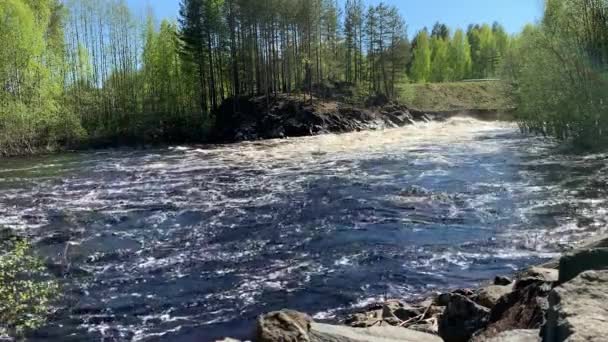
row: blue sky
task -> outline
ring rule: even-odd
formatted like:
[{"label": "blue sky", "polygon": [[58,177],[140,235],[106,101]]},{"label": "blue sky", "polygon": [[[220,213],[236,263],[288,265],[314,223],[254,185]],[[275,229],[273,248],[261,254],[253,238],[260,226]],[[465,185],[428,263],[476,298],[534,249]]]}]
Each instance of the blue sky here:
[{"label": "blue sky", "polygon": [[[384,0],[385,3],[397,6],[404,17],[408,26],[408,32],[410,36],[425,26],[430,27],[439,20],[452,28],[459,27],[465,29],[471,23],[490,23],[497,21],[503,24],[509,33],[518,33],[525,24],[536,22],[542,15],[543,0]],[[157,18],[175,18],[178,12],[179,0],[128,0],[135,11],[140,13],[148,4],[153,7]],[[368,4],[378,4],[382,0],[363,0]]]}]

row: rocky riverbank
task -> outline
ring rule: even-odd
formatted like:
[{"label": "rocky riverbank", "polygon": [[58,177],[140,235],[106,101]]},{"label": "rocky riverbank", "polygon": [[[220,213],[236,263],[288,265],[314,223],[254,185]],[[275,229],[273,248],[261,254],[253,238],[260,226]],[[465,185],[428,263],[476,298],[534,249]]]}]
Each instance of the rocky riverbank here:
[{"label": "rocky riverbank", "polygon": [[257,342],[353,342],[357,341],[384,342],[398,341],[425,342],[538,342],[559,342],[606,341],[608,333],[608,237],[583,244],[556,260],[521,271],[512,278],[498,277],[488,284],[478,289],[462,289],[436,295],[418,303],[411,304],[395,299],[372,305],[346,318],[341,326],[316,323],[306,314],[288,310],[273,312],[259,317],[251,339]]},{"label": "rocky riverbank", "polygon": [[357,106],[335,99],[325,99],[313,98],[297,95],[278,94],[277,96],[228,99],[223,102],[216,115],[215,136],[214,140],[221,142],[237,142],[237,141],[307,136],[328,133],[342,133],[372,129],[400,127],[431,120],[433,115],[411,109],[404,105],[388,101],[384,98],[375,98],[368,100],[365,105]]}]

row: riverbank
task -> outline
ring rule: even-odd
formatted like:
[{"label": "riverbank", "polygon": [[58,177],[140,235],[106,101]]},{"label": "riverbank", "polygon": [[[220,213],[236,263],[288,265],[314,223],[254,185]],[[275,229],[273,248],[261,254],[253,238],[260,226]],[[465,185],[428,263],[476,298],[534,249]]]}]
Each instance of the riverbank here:
[{"label": "riverbank", "polygon": [[[212,144],[294,137],[311,136],[330,133],[342,133],[400,127],[433,120],[442,120],[459,115],[469,116],[484,120],[510,120],[510,107],[503,111],[500,103],[489,98],[499,97],[496,86],[491,86],[492,91],[470,91],[468,101],[461,100],[464,95],[450,95],[440,89],[453,89],[453,84],[434,85],[410,85],[418,89],[433,89],[417,92],[416,98],[433,98],[445,105],[438,106],[416,100],[411,102],[407,100],[392,101],[380,96],[354,101],[353,89],[316,90],[316,96],[280,94],[273,96],[244,97],[227,99],[220,105],[208,127],[204,127],[193,117],[191,127],[183,123],[170,123],[158,118],[159,123],[144,122],[142,118],[132,118],[133,122],[143,121],[136,127],[153,127],[141,132],[126,130],[118,136],[90,136],[82,132],[81,138],[42,144],[17,144],[0,146],[0,157],[27,156],[49,154],[71,150],[96,150],[108,148],[162,146],[169,144]],[[485,89],[487,85],[474,83],[467,88]]]},{"label": "riverbank", "polygon": [[299,341],[388,342],[392,341],[441,342],[520,342],[603,341],[608,330],[608,236],[577,246],[558,259],[526,269],[516,274],[513,279],[501,276],[477,289],[459,289],[446,293],[437,294],[412,304],[396,299],[374,304],[346,318],[341,326],[328,325],[314,322],[308,315],[288,310],[279,311],[259,316],[252,341],[260,342]]}]

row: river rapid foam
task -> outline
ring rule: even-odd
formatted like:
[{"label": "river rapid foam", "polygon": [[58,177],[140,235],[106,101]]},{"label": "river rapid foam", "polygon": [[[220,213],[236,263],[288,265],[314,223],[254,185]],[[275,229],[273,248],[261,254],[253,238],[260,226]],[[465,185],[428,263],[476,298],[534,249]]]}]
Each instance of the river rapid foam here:
[{"label": "river rapid foam", "polygon": [[606,230],[605,155],[574,156],[560,150],[550,141],[520,135],[513,124],[457,118],[396,129],[214,146],[191,146],[139,151],[113,150],[0,161],[0,224],[31,236],[37,251],[46,258],[51,269],[63,284],[64,294],[50,323],[34,335],[31,340],[206,341],[223,336],[247,337],[257,314],[286,307],[311,313],[318,319],[333,319],[342,312],[384,297],[412,298],[447,288],[473,286],[498,274],[509,274],[524,266],[553,257],[572,242]]}]

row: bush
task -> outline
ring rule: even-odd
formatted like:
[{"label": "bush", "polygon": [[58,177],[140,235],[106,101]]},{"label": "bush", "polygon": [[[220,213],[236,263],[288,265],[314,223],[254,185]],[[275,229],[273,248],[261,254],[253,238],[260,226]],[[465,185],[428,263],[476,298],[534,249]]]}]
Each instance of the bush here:
[{"label": "bush", "polygon": [[52,107],[43,109],[31,108],[20,102],[9,102],[8,105],[0,107],[0,155],[14,155],[45,150],[53,150],[61,146],[70,146],[81,140],[85,134],[77,117],[68,111],[64,111]]},{"label": "bush", "polygon": [[27,331],[38,328],[44,323],[49,312],[49,306],[51,302],[58,294],[58,284],[52,280],[48,280],[44,274],[45,269],[41,260],[32,254],[29,244],[22,240],[13,240],[5,245],[9,250],[0,256],[0,333],[4,335],[20,336]]}]

